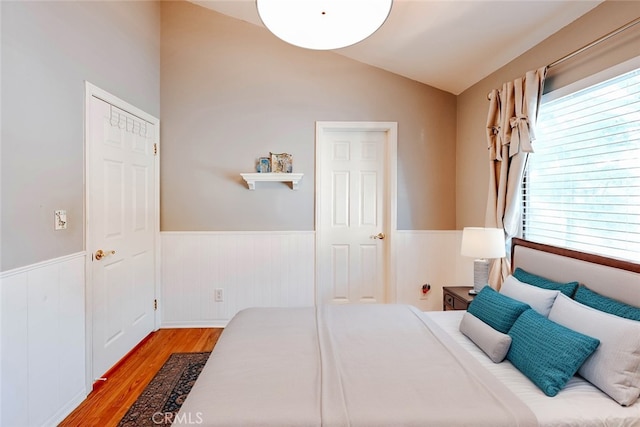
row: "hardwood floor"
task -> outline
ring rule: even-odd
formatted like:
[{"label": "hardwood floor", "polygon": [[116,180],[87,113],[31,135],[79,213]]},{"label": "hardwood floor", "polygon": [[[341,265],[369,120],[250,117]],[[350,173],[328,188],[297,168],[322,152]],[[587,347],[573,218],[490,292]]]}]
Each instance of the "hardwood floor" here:
[{"label": "hardwood floor", "polygon": [[198,328],[194,329],[161,329],[154,333],[145,341],[111,373],[106,382],[91,393],[84,402],[69,415],[59,426],[63,427],[76,426],[88,427],[97,426],[103,427],[116,426],[131,405],[171,354],[178,352],[192,352],[211,351],[215,345],[223,329],[217,328]]}]

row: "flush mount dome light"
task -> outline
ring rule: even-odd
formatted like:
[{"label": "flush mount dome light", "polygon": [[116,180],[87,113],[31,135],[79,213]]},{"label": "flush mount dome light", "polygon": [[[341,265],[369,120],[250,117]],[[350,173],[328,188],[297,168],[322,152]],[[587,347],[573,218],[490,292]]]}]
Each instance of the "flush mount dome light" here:
[{"label": "flush mount dome light", "polygon": [[319,50],[332,50],[352,45],[361,41],[373,34],[386,20],[391,10],[392,0],[256,0],[257,10],[264,25],[276,36],[286,42],[303,48]]}]

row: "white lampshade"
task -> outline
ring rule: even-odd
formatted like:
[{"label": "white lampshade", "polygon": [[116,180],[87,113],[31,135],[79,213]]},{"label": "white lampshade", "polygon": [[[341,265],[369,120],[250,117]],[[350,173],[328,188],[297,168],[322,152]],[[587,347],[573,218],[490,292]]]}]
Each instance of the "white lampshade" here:
[{"label": "white lampshade", "polygon": [[275,35],[287,43],[308,49],[323,50],[337,49],[355,44],[370,36],[385,22],[391,10],[392,0],[256,0],[257,8],[260,17],[265,26]]},{"label": "white lampshade", "polygon": [[501,258],[505,256],[505,239],[503,229],[493,228],[465,227],[463,230],[461,250],[461,255],[476,258],[486,259],[487,258]]},{"label": "white lampshade", "polygon": [[489,273],[489,263],[488,258],[500,258],[505,256],[505,239],[503,229],[492,228],[465,227],[463,231],[461,249],[461,255],[475,258],[474,263],[474,276],[473,289],[468,293],[475,294],[480,292],[482,288],[488,285]]}]

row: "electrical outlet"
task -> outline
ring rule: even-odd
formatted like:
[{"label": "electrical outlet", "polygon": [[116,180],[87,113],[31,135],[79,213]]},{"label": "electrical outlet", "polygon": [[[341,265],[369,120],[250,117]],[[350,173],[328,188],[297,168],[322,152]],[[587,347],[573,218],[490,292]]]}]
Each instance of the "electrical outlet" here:
[{"label": "electrical outlet", "polygon": [[427,283],[423,285],[422,286],[420,290],[420,300],[424,300],[428,299],[428,295],[431,289],[431,285]]},{"label": "electrical outlet", "polygon": [[224,294],[223,289],[219,288],[217,288],[216,290],[215,288],[214,298],[216,302],[223,302],[224,300]]}]

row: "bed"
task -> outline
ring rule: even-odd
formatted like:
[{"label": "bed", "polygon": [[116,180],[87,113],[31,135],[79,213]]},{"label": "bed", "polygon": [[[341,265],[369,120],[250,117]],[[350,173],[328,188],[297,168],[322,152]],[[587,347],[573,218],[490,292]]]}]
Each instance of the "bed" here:
[{"label": "bed", "polygon": [[[229,323],[212,354],[174,421],[174,425],[233,426],[296,426],[489,426],[493,427],[640,426],[640,402],[637,398],[640,373],[640,333],[633,337],[640,321],[620,317],[585,306],[555,290],[556,299],[550,302],[548,317],[591,332],[591,320],[580,320],[583,313],[596,316],[595,328],[606,328],[601,340],[573,330],[568,332],[586,337],[580,344],[583,359],[577,372],[550,398],[548,388],[542,388],[524,374],[535,361],[520,359],[514,348],[537,352],[538,346],[551,345],[552,338],[542,337],[545,342],[533,345],[527,329],[524,334],[515,331],[527,316],[537,320],[542,317],[529,305],[517,316],[509,332],[477,336],[468,325],[477,325],[478,318],[469,311],[422,312],[408,305],[334,305],[293,308],[253,308],[241,311]],[[640,307],[640,265],[515,239],[512,246],[512,269],[543,277],[551,282],[577,282],[595,295],[615,299],[628,308]],[[486,301],[508,297],[487,289],[472,304],[478,312]],[[495,348],[503,349],[506,334],[514,340],[499,363],[492,360]],[[608,352],[613,345],[608,329],[624,336],[612,356]],[[622,323],[622,328],[607,326],[609,321]],[[505,289],[530,290],[528,285]],[[554,371],[553,367],[542,370],[544,376]],[[488,341],[498,346],[487,350]],[[486,340],[499,335],[499,340]]]}]

